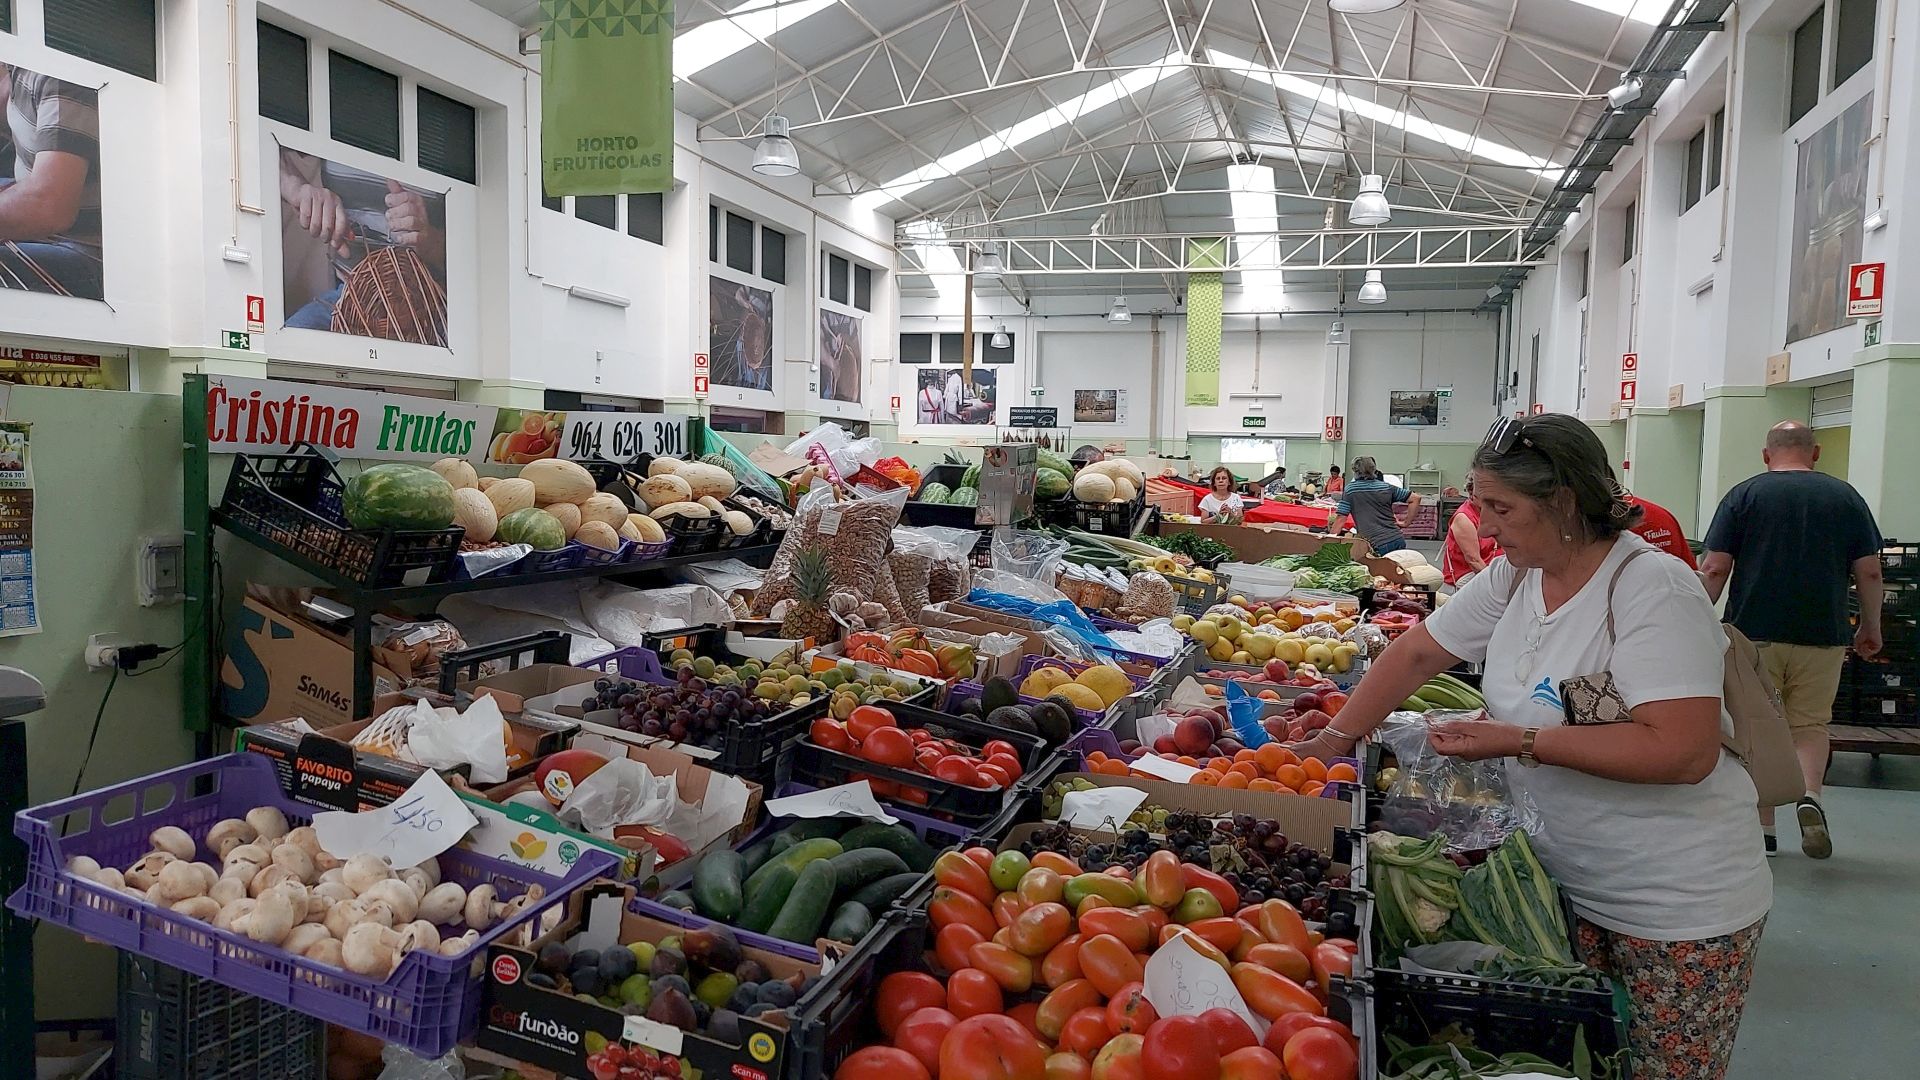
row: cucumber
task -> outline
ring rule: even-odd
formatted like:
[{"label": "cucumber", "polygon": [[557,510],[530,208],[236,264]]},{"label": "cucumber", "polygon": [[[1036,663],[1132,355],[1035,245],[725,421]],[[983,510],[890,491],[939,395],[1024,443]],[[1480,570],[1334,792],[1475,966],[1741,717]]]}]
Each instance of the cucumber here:
[{"label": "cucumber", "polygon": [[819,936],[835,891],[836,873],[830,860],[818,859],[806,864],[774,921],[766,930],[767,935],[798,944],[812,945]]},{"label": "cucumber", "polygon": [[775,868],[784,866],[797,872],[805,865],[813,860],[828,858],[841,853],[843,848],[837,840],[821,837],[802,840],[775,855],[747,878],[744,888],[745,895],[750,899],[756,890],[757,883],[764,880]]},{"label": "cucumber", "polygon": [[770,834],[741,850],[742,862],[742,875],[750,875],[761,867],[772,855],[772,844],[778,834]]},{"label": "cucumber", "polygon": [[696,905],[692,898],[687,892],[680,890],[671,890],[660,895],[657,899],[662,905],[681,911],[696,911]]},{"label": "cucumber", "polygon": [[823,936],[831,940],[851,945],[860,941],[872,930],[875,920],[870,910],[858,901],[846,901],[835,911]]},{"label": "cucumber", "polygon": [[871,913],[886,910],[923,878],[925,874],[909,872],[884,877],[865,886],[852,893],[848,900],[864,905]]},{"label": "cucumber", "polygon": [[835,869],[837,886],[842,894],[850,894],[881,878],[908,872],[908,867],[899,855],[885,848],[854,848],[827,860]]},{"label": "cucumber", "polygon": [[764,933],[778,916],[798,880],[799,872],[790,866],[769,864],[771,872],[767,878],[761,880],[757,888],[748,891],[738,925],[744,929]]},{"label": "cucumber", "polygon": [[742,877],[743,856],[734,850],[714,851],[701,859],[694,873],[689,889],[700,914],[725,922],[731,922],[739,913],[744,904]]},{"label": "cucumber", "polygon": [[839,838],[844,850],[872,847],[889,850],[900,856],[910,870],[923,872],[931,867],[937,852],[905,826],[869,823],[857,827]]}]

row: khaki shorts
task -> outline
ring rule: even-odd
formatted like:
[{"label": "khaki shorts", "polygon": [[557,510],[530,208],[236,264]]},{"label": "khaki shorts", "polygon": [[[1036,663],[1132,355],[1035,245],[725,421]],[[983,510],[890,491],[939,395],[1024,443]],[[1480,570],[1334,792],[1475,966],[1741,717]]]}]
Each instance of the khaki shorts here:
[{"label": "khaki shorts", "polygon": [[1761,657],[1782,695],[1786,719],[1797,740],[1804,731],[1810,736],[1824,733],[1832,718],[1833,703],[1838,690],[1847,649],[1843,646],[1821,647],[1771,642],[1756,643]]}]

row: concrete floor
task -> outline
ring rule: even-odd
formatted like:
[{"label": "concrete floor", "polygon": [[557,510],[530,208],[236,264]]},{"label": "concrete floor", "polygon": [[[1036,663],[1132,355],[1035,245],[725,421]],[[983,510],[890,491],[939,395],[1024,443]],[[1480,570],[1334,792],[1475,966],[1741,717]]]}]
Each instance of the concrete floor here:
[{"label": "concrete floor", "polygon": [[1775,878],[1775,902],[1764,936],[1729,1075],[1730,1080],[1881,1080],[1920,1075],[1920,937],[1920,759],[1836,754],[1824,795],[1835,846],[1833,858],[1819,862],[1802,856],[1792,815],[1782,812],[1779,830],[1781,854],[1771,862]]}]

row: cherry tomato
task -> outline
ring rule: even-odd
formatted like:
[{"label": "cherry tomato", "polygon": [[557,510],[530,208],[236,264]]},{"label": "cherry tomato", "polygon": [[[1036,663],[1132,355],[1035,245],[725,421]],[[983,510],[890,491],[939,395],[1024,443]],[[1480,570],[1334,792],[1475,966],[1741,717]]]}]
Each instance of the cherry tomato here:
[{"label": "cherry tomato", "polygon": [[922,744],[915,752],[915,762],[920,770],[929,774],[933,774],[934,768],[945,756],[936,748]]},{"label": "cherry tomato", "polygon": [[845,726],[836,721],[822,717],[812,722],[809,729],[809,737],[813,743],[823,748],[839,752],[849,752],[853,749],[854,743]]},{"label": "cherry tomato", "polygon": [[949,972],[968,967],[967,952],[971,946],[989,940],[978,927],[966,922],[956,922],[941,927],[935,936],[935,957],[941,968]]},{"label": "cherry tomato", "polygon": [[848,730],[855,739],[863,743],[870,737],[875,730],[882,728],[897,728],[897,723],[892,714],[879,707],[862,705],[853,709],[847,719]]},{"label": "cherry tomato", "polygon": [[931,771],[935,777],[944,781],[970,787],[983,787],[980,774],[972,761],[957,755],[949,755],[936,762]]},{"label": "cherry tomato", "polygon": [[931,1075],[927,1067],[911,1053],[894,1047],[868,1046],[855,1052],[834,1072],[834,1080],[930,1080]]},{"label": "cherry tomato", "polygon": [[911,1054],[931,1071],[939,1068],[939,1049],[947,1034],[958,1021],[958,1017],[943,1007],[926,1007],[906,1015],[900,1022],[892,1036],[893,1045]]},{"label": "cherry tomato", "polygon": [[925,789],[904,784],[898,784],[892,797],[898,801],[909,805],[926,806],[929,802],[929,794]]},{"label": "cherry tomato", "polygon": [[1357,1074],[1357,1055],[1349,1040],[1333,1032],[1319,1028],[1308,1028],[1297,1033],[1288,1040],[1281,1055],[1286,1074],[1292,1080],[1354,1080]]},{"label": "cherry tomato", "polygon": [[946,991],[938,979],[924,972],[902,971],[888,975],[881,982],[875,1001],[876,1019],[883,1034],[891,1038],[901,1021],[908,1015],[922,1008],[946,1006]]},{"label": "cherry tomato", "polygon": [[924,744],[934,738],[933,734],[922,728],[913,728],[908,730],[909,736],[916,745]]},{"label": "cherry tomato", "polygon": [[987,972],[972,968],[964,968],[954,973],[948,980],[948,1009],[961,1019],[987,1014],[998,1014],[1004,1012],[1004,998],[1001,985]]},{"label": "cherry tomato", "polygon": [[1217,1080],[1220,1068],[1220,1054],[1209,1026],[1200,1017],[1177,1015],[1163,1018],[1145,1030],[1142,1051],[1142,1063],[1147,1074],[1157,1080]]},{"label": "cherry tomato", "polygon": [[869,734],[860,739],[860,755],[867,760],[897,767],[908,767],[914,760],[914,746],[909,736],[897,727],[874,728]]}]

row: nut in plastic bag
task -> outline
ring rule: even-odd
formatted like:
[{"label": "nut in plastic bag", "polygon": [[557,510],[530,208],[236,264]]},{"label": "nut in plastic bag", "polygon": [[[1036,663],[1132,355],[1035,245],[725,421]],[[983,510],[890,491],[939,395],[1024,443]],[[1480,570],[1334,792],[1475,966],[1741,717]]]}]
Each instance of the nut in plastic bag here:
[{"label": "nut in plastic bag", "polygon": [[1382,828],[1398,835],[1423,838],[1439,832],[1447,837],[1449,852],[1494,848],[1516,829],[1539,835],[1545,826],[1527,792],[1510,784],[1506,759],[1471,761],[1438,753],[1428,743],[1427,726],[1440,721],[1485,718],[1479,711],[1433,711],[1425,713],[1394,712],[1374,735],[1396,755],[1399,771],[1382,802]]}]

